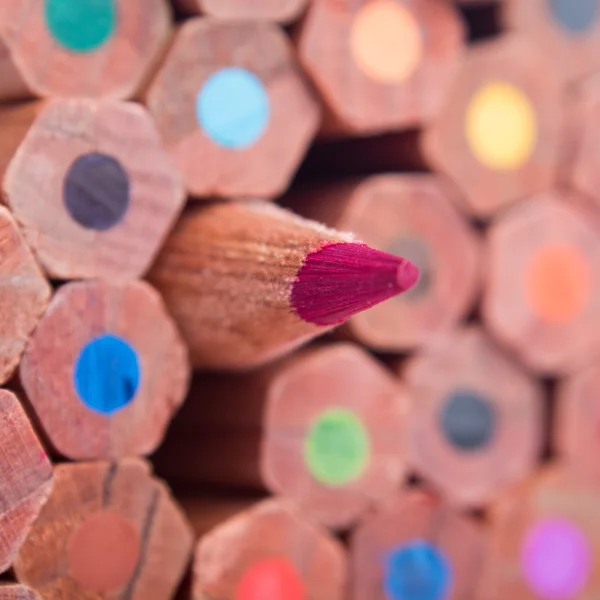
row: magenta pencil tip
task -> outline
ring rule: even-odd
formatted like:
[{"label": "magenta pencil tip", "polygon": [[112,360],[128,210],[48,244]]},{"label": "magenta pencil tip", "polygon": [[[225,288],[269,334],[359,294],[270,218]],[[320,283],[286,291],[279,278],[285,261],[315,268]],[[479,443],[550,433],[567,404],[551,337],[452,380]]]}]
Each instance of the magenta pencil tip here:
[{"label": "magenta pencil tip", "polygon": [[298,273],[291,292],[291,303],[298,315],[306,321],[323,326],[339,325],[355,314],[371,307],[389,298],[406,291],[415,285],[419,276],[419,270],[415,265],[406,259],[373,249],[362,243],[337,243],[327,245],[309,254]]},{"label": "magenta pencil tip", "polygon": [[397,281],[401,292],[406,291],[413,287],[417,282],[419,278],[419,268],[408,260],[400,258],[400,263],[397,268]]}]

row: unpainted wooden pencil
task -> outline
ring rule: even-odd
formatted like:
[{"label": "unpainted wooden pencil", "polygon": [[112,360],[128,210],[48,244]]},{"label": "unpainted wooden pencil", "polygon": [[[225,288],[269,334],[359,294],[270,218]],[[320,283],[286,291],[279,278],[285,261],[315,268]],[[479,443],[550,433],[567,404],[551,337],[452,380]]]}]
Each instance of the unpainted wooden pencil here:
[{"label": "unpainted wooden pencil", "polygon": [[32,524],[38,516],[42,507],[47,500],[53,485],[53,473],[52,466],[25,412],[16,396],[8,390],[0,389],[0,447],[2,451],[0,457],[0,475],[2,483],[2,493],[0,500],[0,573],[10,568],[21,546],[29,534]]},{"label": "unpainted wooden pencil", "polygon": [[598,483],[556,464],[546,467],[516,490],[499,498],[490,508],[489,531],[490,536],[489,555],[484,566],[480,589],[475,596],[484,600],[499,600],[503,598],[522,598],[526,600],[541,598],[594,598],[600,594],[600,489]]},{"label": "unpainted wooden pencil", "polygon": [[375,513],[366,517],[351,534],[350,545],[350,600],[403,600],[410,597],[459,599],[473,596],[479,579],[481,566],[486,554],[486,541],[485,532],[477,522],[451,508],[440,499],[421,490],[406,490],[400,494],[395,502]]},{"label": "unpainted wooden pencil", "polygon": [[287,23],[294,21],[301,15],[309,0],[174,0],[174,5],[186,14],[197,14],[201,13],[219,18],[236,19],[257,19]]},{"label": "unpainted wooden pencil", "polygon": [[173,597],[186,568],[193,549],[193,533],[183,513],[164,484],[151,476],[149,465],[140,459],[125,459],[117,463],[99,462],[66,463],[55,466],[55,488],[18,553],[14,568],[18,579],[38,591],[45,600],[85,600],[129,598],[133,600],[162,600]]},{"label": "unpainted wooden pencil", "polygon": [[437,116],[426,129],[421,140],[422,152],[430,166],[449,177],[464,194],[466,209],[477,218],[489,218],[511,204],[536,193],[551,189],[558,179],[564,156],[569,123],[566,97],[555,72],[555,65],[528,39],[515,35],[506,35],[496,39],[478,43],[471,48]]},{"label": "unpainted wooden pencil", "polygon": [[312,0],[296,37],[299,59],[315,84],[328,110],[323,129],[326,136],[358,134],[422,125],[437,114],[457,72],[465,47],[465,29],[458,12],[447,0],[368,0],[350,1]]},{"label": "unpainted wooden pencil", "polygon": [[287,36],[276,24],[257,20],[237,20],[197,17],[186,21],[180,28],[165,60],[149,87],[145,97],[146,104],[153,116],[166,146],[183,177],[188,192],[193,196],[244,197],[273,198],[285,191],[316,132],[320,119],[320,106],[304,79]]},{"label": "unpainted wooden pencil", "polygon": [[70,282],[58,289],[28,344],[20,366],[20,379],[29,401],[50,441],[58,453],[72,459],[112,459],[151,453],[160,443],[170,419],[183,402],[188,386],[190,371],[186,348],[158,293],[145,282],[112,283],[100,281]]},{"label": "unpainted wooden pencil", "polygon": [[[165,444],[156,455],[157,471],[181,485],[220,484],[231,488],[262,488],[293,501],[308,518],[332,528],[346,529],[366,512],[392,498],[403,481],[407,471],[406,415],[408,402],[404,388],[386,370],[359,347],[348,343],[336,343],[305,350],[264,369],[243,376],[199,377],[180,419],[175,423]],[[183,467],[177,465],[177,456],[196,454]]]},{"label": "unpainted wooden pencil", "polygon": [[[15,108],[19,120],[13,121],[11,111],[0,117],[3,121],[11,119],[10,137],[0,152],[2,157],[11,158],[2,183],[4,201],[15,215],[27,242],[51,278],[66,279],[102,277],[111,279],[139,277],[144,273],[183,207],[185,196],[181,179],[163,148],[152,119],[143,107],[133,103],[103,100],[63,98]],[[17,139],[21,142],[11,157]]]},{"label": "unpainted wooden pencil", "polygon": [[600,10],[595,0],[529,0],[525,2],[518,0],[504,0],[500,6],[501,21],[505,27],[531,40],[556,67],[556,76],[565,83],[569,83],[600,69]]},{"label": "unpainted wooden pencil", "polygon": [[6,383],[14,373],[19,363],[27,341],[47,306],[51,293],[51,289],[40,268],[26,244],[13,217],[7,209],[0,207],[0,246],[2,258],[0,262],[0,283],[2,290],[0,297],[0,327],[2,334],[0,345],[0,384]]},{"label": "unpainted wooden pencil", "polygon": [[346,554],[340,543],[308,520],[296,508],[279,499],[269,499],[229,519],[200,538],[195,553],[193,572],[193,600],[201,600],[208,597],[249,599],[254,598],[284,598],[288,600],[340,600],[344,598],[346,582]]},{"label": "unpainted wooden pencil", "polygon": [[29,587],[17,584],[8,584],[4,585],[0,585],[0,600],[42,600],[40,596],[33,590]]},{"label": "unpainted wooden pencil", "polygon": [[544,438],[544,396],[540,385],[510,355],[500,348],[478,327],[471,326],[457,331],[431,349],[424,349],[399,369],[408,388],[411,403],[407,421],[409,426],[409,461],[424,478],[438,489],[446,501],[461,508],[485,507],[500,492],[517,484],[535,470],[542,453]]},{"label": "unpainted wooden pencil", "polygon": [[529,368],[541,374],[566,374],[587,363],[600,347],[600,338],[597,333],[600,326],[600,224],[573,193],[556,191],[542,194],[518,204],[495,221],[488,231],[485,269],[486,281],[482,306],[483,321],[490,332]]},{"label": "unpainted wooden pencil", "polygon": [[24,0],[17,2],[3,2],[0,6],[0,64],[3,68],[0,80],[0,100],[5,100],[35,96],[77,96],[128,99],[136,93],[169,40],[172,28],[172,15],[167,0],[55,0]]},{"label": "unpainted wooden pencil", "polygon": [[408,260],[378,251],[354,240],[352,235],[329,229],[267,202],[255,201],[207,203],[195,206],[186,211],[168,239],[149,274],[149,279],[162,294],[190,349],[192,364],[196,367],[243,369],[263,364],[285,354],[312,338],[342,323],[354,314],[411,288],[417,280],[419,270]]}]

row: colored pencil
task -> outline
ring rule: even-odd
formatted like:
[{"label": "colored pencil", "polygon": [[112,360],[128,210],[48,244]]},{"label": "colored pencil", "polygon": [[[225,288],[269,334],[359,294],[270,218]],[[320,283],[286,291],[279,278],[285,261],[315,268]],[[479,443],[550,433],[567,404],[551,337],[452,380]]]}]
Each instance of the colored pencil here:
[{"label": "colored pencil", "polygon": [[27,341],[47,306],[51,293],[51,288],[25,242],[12,215],[4,208],[0,206],[0,245],[2,252],[2,260],[0,264],[0,283],[2,290],[0,297],[0,327],[2,331],[0,346],[0,385],[6,383],[16,370]]},{"label": "colored pencil", "polygon": [[345,234],[301,218],[268,202],[236,202],[203,204],[191,208],[184,214],[168,239],[149,275],[149,279],[162,294],[186,341],[195,367],[242,369],[260,365],[287,353],[304,342],[340,324],[356,313],[406,290],[413,286],[418,276],[418,269],[408,260],[374,250]]},{"label": "colored pencil", "polygon": [[350,1],[312,0],[297,36],[298,57],[317,88],[328,110],[323,129],[328,136],[356,134],[418,126],[430,121],[437,113],[454,79],[465,49],[465,28],[457,10],[446,0],[400,0]]},{"label": "colored pencil", "polygon": [[276,24],[257,20],[235,20],[198,17],[187,21],[182,25],[166,58],[147,91],[146,103],[155,120],[166,146],[183,176],[188,192],[194,196],[245,197],[273,198],[286,190],[320,123],[320,107],[299,69],[289,40]]},{"label": "colored pencil", "polygon": [[0,600],[42,600],[40,596],[32,589],[22,585],[15,584],[0,585]]},{"label": "colored pencil", "polygon": [[53,475],[52,466],[25,412],[16,396],[8,390],[0,389],[0,447],[2,451],[0,457],[0,471],[2,483],[2,492],[0,510],[0,574],[10,568],[20,547],[26,538],[32,525],[49,496],[53,483]]},{"label": "colored pencil", "polygon": [[501,18],[505,27],[532,41],[554,65],[560,80],[569,83],[593,72],[600,68],[600,12],[595,0],[551,0],[533,0],[525,2],[518,0],[505,0],[501,6]]},{"label": "colored pencil", "polygon": [[529,368],[541,374],[565,374],[589,362],[591,356],[600,349],[600,338],[597,334],[600,327],[600,226],[572,194],[557,191],[541,194],[515,206],[494,223],[488,233],[485,271],[487,279],[482,306],[482,316],[488,330]]},{"label": "colored pencil", "polygon": [[504,598],[516,598],[527,600],[542,598],[596,598],[600,593],[600,488],[597,483],[555,465],[544,469],[517,490],[499,499],[490,512],[490,550],[477,598],[484,600],[500,600]]},{"label": "colored pencil", "polygon": [[228,520],[200,538],[195,553],[193,572],[193,587],[192,600],[201,600],[207,598],[284,598],[288,600],[343,600],[345,591],[346,579],[346,557],[343,547],[323,530],[314,525],[292,506],[280,500],[273,499],[264,501]]},{"label": "colored pencil", "polygon": [[[345,529],[371,508],[380,505],[393,497],[402,483],[407,471],[406,415],[408,402],[404,389],[384,368],[359,347],[345,342],[310,348],[265,369],[241,376],[201,377],[164,445],[156,454],[157,472],[181,485],[218,484],[233,487],[265,488],[275,494],[292,500],[309,519],[332,528]],[[177,465],[177,456],[187,456],[196,455],[183,466]]]},{"label": "colored pencil", "polygon": [[140,277],[149,266],[156,252],[182,209],[185,199],[183,187],[179,176],[164,150],[153,122],[144,108],[134,103],[89,99],[57,99],[46,101],[37,117],[34,105],[29,105],[14,129],[19,128],[22,140],[6,171],[3,182],[4,199],[20,224],[26,240],[51,278],[61,279],[102,277],[110,279]]},{"label": "colored pencil", "polygon": [[476,598],[474,591],[478,581],[480,568],[486,552],[486,541],[481,527],[473,520],[455,511],[436,497],[418,490],[407,490],[400,495],[394,503],[376,513],[365,518],[352,533],[350,543],[351,600],[403,600],[407,598],[446,598],[450,600],[458,600],[462,598]]},{"label": "colored pencil", "polygon": [[431,349],[424,350],[400,369],[408,388],[411,405],[409,416],[410,462],[419,474],[439,489],[445,500],[461,508],[483,507],[499,493],[521,481],[536,469],[542,453],[544,438],[544,396],[540,385],[509,355],[493,343],[478,326],[458,331]]},{"label": "colored pencil", "polygon": [[201,13],[219,18],[244,20],[245,19],[256,19],[289,23],[297,19],[306,7],[308,0],[174,0],[175,6],[186,14],[191,15]]},{"label": "colored pencil", "polygon": [[600,199],[598,195],[600,180],[598,173],[598,165],[597,150],[595,144],[596,137],[595,133],[600,130],[600,75],[593,75],[583,81],[571,91],[574,98],[572,107],[573,119],[572,151],[566,170],[566,184],[586,198],[589,204],[596,209],[600,206]]},{"label": "colored pencil", "polygon": [[454,181],[464,195],[467,209],[476,217],[489,218],[512,203],[539,192],[552,188],[559,175],[568,123],[565,96],[554,69],[554,64],[528,40],[515,35],[507,35],[495,40],[481,42],[470,49],[443,107],[427,129],[421,141],[423,153],[432,167]]},{"label": "colored pencil", "polygon": [[592,361],[560,381],[557,386],[555,397],[555,410],[551,433],[553,448],[560,459],[568,465],[570,469],[580,471],[587,477],[595,481],[600,481],[600,470],[596,458],[598,446],[600,442],[597,431],[600,415],[600,404],[597,399],[596,391],[600,383],[600,369],[595,355]]},{"label": "colored pencil", "polygon": [[132,281],[125,283],[89,281],[68,283],[58,289],[26,348],[20,367],[20,379],[29,401],[50,441],[58,453],[72,459],[111,459],[151,453],[159,444],[170,419],[184,400],[190,374],[186,348],[159,295],[147,283]]},{"label": "colored pencil", "polygon": [[94,0],[31,0],[15,2],[3,2],[0,8],[0,44],[3,68],[0,89],[0,100],[26,97],[71,96],[101,97],[116,99],[129,99],[138,91],[144,79],[160,56],[171,35],[172,17],[167,0],[116,0],[99,2]]},{"label": "colored pencil", "polygon": [[17,579],[38,591],[45,600],[71,599],[88,600],[99,598],[129,598],[133,600],[162,600],[173,597],[187,566],[193,547],[193,535],[190,526],[165,485],[151,476],[149,465],[140,459],[125,459],[116,463],[100,462],[65,463],[56,466],[54,489],[18,554],[14,567]]},{"label": "colored pencil", "polygon": [[460,202],[454,189],[440,178],[430,175],[390,174],[373,176],[356,181],[341,181],[332,185],[316,186],[290,194],[289,201],[297,212],[336,228],[353,232],[368,245],[408,259],[419,268],[420,276],[417,284],[404,294],[353,316],[348,322],[347,329],[353,337],[371,348],[381,351],[404,351],[434,343],[451,331],[474,304],[480,281],[480,240],[453,204]]}]

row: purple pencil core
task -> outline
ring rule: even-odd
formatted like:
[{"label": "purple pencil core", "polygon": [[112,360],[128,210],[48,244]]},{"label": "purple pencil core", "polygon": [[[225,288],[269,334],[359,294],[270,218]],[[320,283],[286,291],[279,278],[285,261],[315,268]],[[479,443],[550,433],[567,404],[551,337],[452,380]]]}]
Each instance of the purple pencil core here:
[{"label": "purple pencil core", "polygon": [[339,325],[355,314],[371,307],[389,298],[406,291],[416,284],[419,276],[419,270],[415,265],[406,259],[373,249],[362,243],[333,243],[325,246],[309,254],[299,271],[291,293],[291,303],[297,313],[303,320],[322,326]]}]

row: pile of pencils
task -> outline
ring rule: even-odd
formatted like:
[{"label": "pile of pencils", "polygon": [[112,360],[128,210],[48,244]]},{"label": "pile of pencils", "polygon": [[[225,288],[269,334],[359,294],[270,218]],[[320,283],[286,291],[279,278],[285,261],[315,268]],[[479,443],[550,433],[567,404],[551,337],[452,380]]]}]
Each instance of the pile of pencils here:
[{"label": "pile of pencils", "polygon": [[0,0],[0,484],[0,600],[600,600],[600,0]]}]

